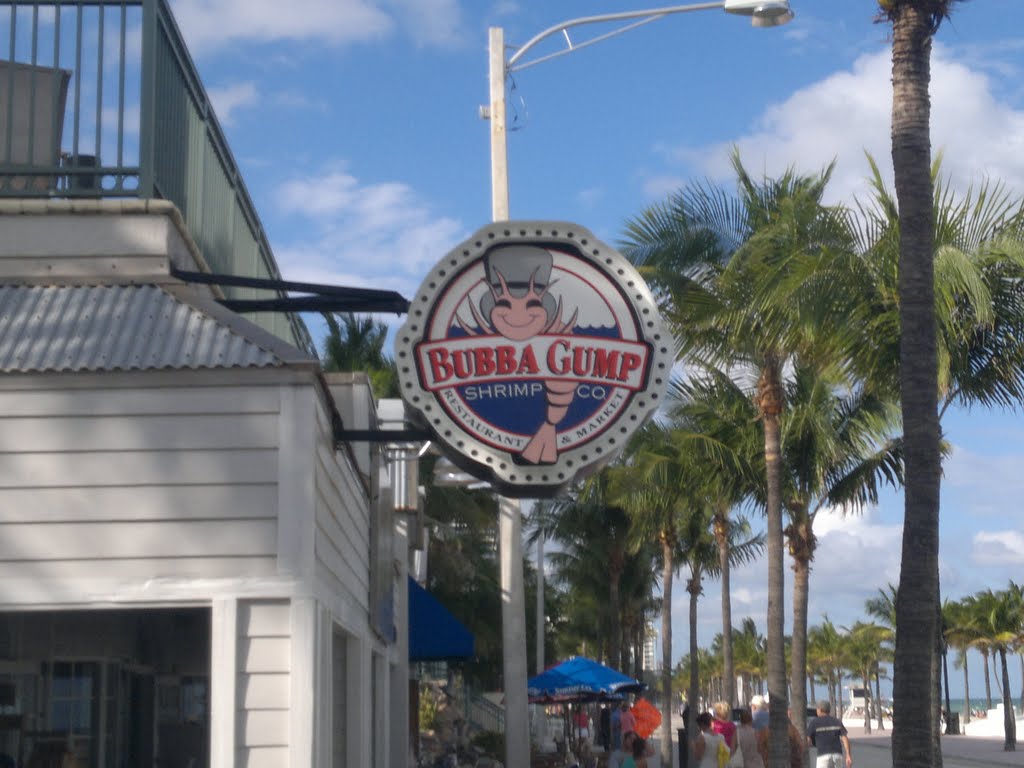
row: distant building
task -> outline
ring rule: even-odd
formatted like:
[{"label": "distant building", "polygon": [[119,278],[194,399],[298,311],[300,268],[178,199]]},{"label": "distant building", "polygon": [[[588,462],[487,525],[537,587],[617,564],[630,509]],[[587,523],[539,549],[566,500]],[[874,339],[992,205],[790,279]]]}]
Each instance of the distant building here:
[{"label": "distant building", "polygon": [[661,670],[661,660],[658,652],[659,646],[659,639],[658,634],[654,627],[653,622],[648,621],[645,629],[643,649],[642,664],[643,670],[656,672]]}]

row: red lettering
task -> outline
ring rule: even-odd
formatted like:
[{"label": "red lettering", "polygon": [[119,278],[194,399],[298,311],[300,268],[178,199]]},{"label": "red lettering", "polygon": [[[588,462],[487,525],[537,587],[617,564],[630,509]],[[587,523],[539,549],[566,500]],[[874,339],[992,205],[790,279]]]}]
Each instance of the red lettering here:
[{"label": "red lettering", "polygon": [[622,356],[622,364],[617,378],[621,381],[626,381],[629,373],[639,368],[641,364],[642,360],[640,355],[633,353],[624,353]]},{"label": "red lettering", "polygon": [[563,375],[567,373],[569,369],[569,356],[567,355],[560,358],[556,357],[557,352],[569,350],[569,341],[561,339],[552,344],[548,351],[547,358],[547,364],[548,370],[557,375]]},{"label": "red lettering", "polygon": [[473,350],[474,356],[475,376],[488,376],[493,374],[496,368],[494,356],[494,350],[488,347],[480,347]]},{"label": "red lettering", "polygon": [[448,351],[442,348],[436,348],[429,351],[428,355],[431,371],[433,381],[439,383],[451,378],[454,372],[452,367],[448,360]]},{"label": "red lettering", "polygon": [[496,370],[499,375],[507,375],[513,373],[516,368],[515,347],[505,345],[496,348]]},{"label": "red lettering", "polygon": [[461,380],[470,377],[473,371],[471,366],[472,354],[470,351],[464,351],[460,352],[456,352],[452,357],[456,377]]},{"label": "red lettering", "polygon": [[590,368],[593,351],[593,348],[587,347],[576,347],[573,351],[573,373],[577,376],[587,376],[590,372]]},{"label": "red lettering", "polygon": [[539,368],[532,346],[528,345],[524,347],[517,371],[517,375],[531,374],[535,374],[539,373]]},{"label": "red lettering", "polygon": [[619,351],[608,352],[608,350],[601,348],[594,349],[594,362],[593,373],[596,378],[609,379],[614,378],[619,364]]}]

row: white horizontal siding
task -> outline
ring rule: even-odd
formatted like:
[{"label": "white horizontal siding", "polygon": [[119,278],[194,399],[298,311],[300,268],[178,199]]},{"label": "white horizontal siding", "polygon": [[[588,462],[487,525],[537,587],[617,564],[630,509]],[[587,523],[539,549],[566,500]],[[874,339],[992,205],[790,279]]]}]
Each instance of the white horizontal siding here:
[{"label": "white horizontal siding", "polygon": [[148,486],[165,484],[168,479],[175,478],[182,484],[212,484],[228,480],[235,483],[258,483],[275,476],[277,465],[276,450],[253,449],[222,451],[196,450],[161,451],[119,451],[97,446],[92,449],[74,452],[5,454],[0,462],[0,488],[87,486],[94,487],[117,485]]},{"label": "white horizontal siding", "polygon": [[354,471],[353,465],[344,451],[335,451],[329,423],[323,413],[318,413],[315,487],[316,493],[316,528],[315,549],[318,577],[342,596],[345,603],[358,605],[364,611],[368,611],[369,587],[369,510],[364,486]]},{"label": "white horizontal siding", "polygon": [[[191,387],[181,372],[173,373],[177,386],[162,386],[160,375],[140,374],[138,387],[106,388],[107,375],[96,374],[96,388],[84,386],[79,376],[73,389],[60,389],[61,375],[34,377],[32,389],[3,388],[0,394],[0,577],[0,601],[23,603],[26,573],[40,584],[82,584],[99,579],[119,580],[126,592],[154,579],[244,578],[275,575],[277,549],[279,385],[258,386],[215,383],[197,374]],[[69,588],[52,591],[67,596]],[[47,594],[41,586],[32,594]]]},{"label": "white horizontal siding", "polygon": [[238,708],[236,719],[236,747],[239,767],[273,765],[284,768],[288,765],[291,669],[291,604],[283,600],[252,600],[238,602],[238,652],[237,656]]},{"label": "white horizontal siding", "polygon": [[128,485],[92,487],[75,486],[8,488],[3,491],[3,503],[0,507],[0,523],[74,521],[165,520],[256,519],[276,517],[277,492],[275,483],[271,479],[257,484],[235,484],[217,483],[182,485],[168,482],[142,487]]}]

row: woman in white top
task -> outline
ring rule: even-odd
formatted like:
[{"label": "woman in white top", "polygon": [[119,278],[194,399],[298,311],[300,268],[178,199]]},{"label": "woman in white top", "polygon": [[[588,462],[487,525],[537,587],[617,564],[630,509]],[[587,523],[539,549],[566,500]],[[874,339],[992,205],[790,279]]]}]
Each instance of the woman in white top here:
[{"label": "woman in white top", "polygon": [[694,756],[697,761],[696,768],[719,768],[718,756],[719,750],[719,745],[725,745],[725,737],[712,731],[712,717],[710,713],[704,712],[697,717],[697,725],[701,731],[694,742]]}]

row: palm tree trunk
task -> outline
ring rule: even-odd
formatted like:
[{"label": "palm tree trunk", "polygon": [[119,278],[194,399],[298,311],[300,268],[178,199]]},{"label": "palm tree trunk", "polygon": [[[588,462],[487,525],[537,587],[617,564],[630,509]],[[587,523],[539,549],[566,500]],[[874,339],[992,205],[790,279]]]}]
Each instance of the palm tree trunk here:
[{"label": "palm tree trunk", "polygon": [[621,610],[620,585],[624,564],[624,554],[619,552],[613,552],[609,569],[609,613],[612,619],[609,629],[609,645],[608,654],[612,666],[623,669],[621,655],[623,624],[621,620]]},{"label": "palm tree trunk", "polygon": [[[802,548],[794,557],[793,614],[791,649],[791,718],[799,733],[802,741],[806,739],[806,718],[807,696],[806,682],[807,674],[807,618],[809,594],[809,561],[806,557],[806,547]],[[790,538],[792,551],[794,545],[794,538],[802,536],[798,530]]]},{"label": "palm tree trunk", "polygon": [[944,686],[945,706],[945,710],[947,716],[945,734],[950,735],[950,726],[952,721],[951,714],[952,714],[949,690],[948,665],[948,652],[944,646],[942,654],[942,673]]},{"label": "palm tree trunk", "polygon": [[969,686],[969,678],[967,660],[967,652],[965,648],[963,652],[964,688],[964,698],[965,702],[964,713],[964,725],[971,723],[971,704]]},{"label": "palm tree trunk", "polygon": [[661,701],[661,713],[663,726],[661,744],[661,765],[671,765],[672,746],[671,719],[673,702],[672,689],[672,666],[671,661],[672,639],[672,625],[671,616],[673,576],[673,534],[663,534],[661,538],[663,562],[661,633],[662,649],[662,662],[661,679],[663,695]]},{"label": "palm tree trunk", "polygon": [[[864,708],[864,723],[863,725],[865,734],[872,734],[871,713],[871,709],[870,702],[866,700]],[[870,673],[867,669],[862,672],[862,686],[863,684],[866,699],[870,696]]]},{"label": "palm tree trunk", "polygon": [[880,664],[876,663],[874,671],[875,685],[875,715],[878,720],[878,731],[885,731],[884,720],[882,705],[882,701],[880,689]]},{"label": "palm tree trunk", "polygon": [[983,665],[983,671],[985,683],[986,703],[986,712],[992,711],[992,701],[990,677],[989,657],[989,653],[987,649],[982,649]]},{"label": "palm tree trunk", "polygon": [[718,547],[721,589],[723,674],[725,687],[724,698],[732,707],[737,705],[732,637],[729,544],[728,536],[729,530],[728,508],[726,507],[714,516],[714,533]]},{"label": "palm tree trunk", "polygon": [[1015,751],[1016,742],[1015,721],[1015,713],[1010,693],[1008,667],[1005,648],[998,649],[1001,665],[1003,700],[1004,732],[1004,751]]},{"label": "palm tree trunk", "polygon": [[781,498],[780,423],[782,398],[780,362],[770,354],[765,362],[758,388],[759,408],[763,419],[766,474],[766,546],[768,562],[767,651],[767,667],[769,698],[769,755],[768,768],[788,768],[789,760],[788,719],[788,701],[784,638],[784,551]]},{"label": "palm tree trunk", "polygon": [[688,719],[686,723],[687,744],[679,746],[680,750],[688,749],[688,765],[697,765],[692,750],[693,740],[696,736],[696,719],[699,713],[699,663],[698,656],[699,652],[697,630],[697,603],[701,590],[701,574],[699,569],[692,569],[691,578],[686,586],[689,596],[689,655],[690,663],[688,692],[687,699],[690,706]]},{"label": "palm tree trunk", "polygon": [[1021,663],[1022,686],[1021,693],[1021,707],[1022,715],[1024,715],[1024,652],[1019,654],[1019,658]]},{"label": "palm tree trunk", "polygon": [[938,523],[940,476],[936,333],[933,256],[934,233],[932,200],[929,97],[931,41],[934,30],[930,4],[897,1],[889,12],[893,25],[892,71],[893,93],[892,122],[892,154],[899,211],[900,249],[898,290],[900,309],[900,381],[905,453],[905,509],[900,578],[896,607],[897,622],[894,676],[893,764],[906,768],[930,768],[934,765],[936,730],[933,716],[936,692],[934,656],[938,614]]}]

